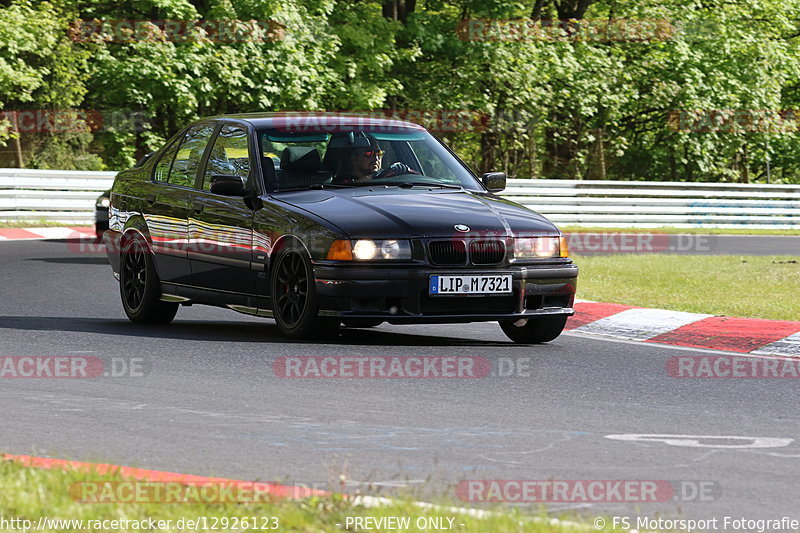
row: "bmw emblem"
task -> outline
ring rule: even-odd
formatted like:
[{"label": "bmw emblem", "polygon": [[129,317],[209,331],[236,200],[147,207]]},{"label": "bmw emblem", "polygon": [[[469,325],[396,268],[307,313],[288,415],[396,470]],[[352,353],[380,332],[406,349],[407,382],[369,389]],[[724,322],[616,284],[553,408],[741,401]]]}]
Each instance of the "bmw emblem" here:
[{"label": "bmw emblem", "polygon": [[463,224],[457,224],[454,226],[455,230],[456,230],[460,232],[469,232],[470,230],[471,229],[467,226]]}]

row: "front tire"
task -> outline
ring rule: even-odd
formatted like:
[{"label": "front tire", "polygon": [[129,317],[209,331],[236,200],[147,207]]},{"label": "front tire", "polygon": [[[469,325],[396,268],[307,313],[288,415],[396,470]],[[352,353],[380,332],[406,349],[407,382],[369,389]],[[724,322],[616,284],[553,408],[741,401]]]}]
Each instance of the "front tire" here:
[{"label": "front tire", "polygon": [[158,324],[168,324],[175,318],[179,304],[161,301],[160,281],[157,275],[153,258],[147,245],[141,237],[135,236],[127,241],[122,248],[120,275],[120,292],[124,310],[129,319],[135,323]]},{"label": "front tire", "polygon": [[544,315],[516,321],[499,321],[500,325],[503,331],[509,339],[517,343],[526,344],[537,344],[551,341],[558,337],[562,332],[566,324],[567,315],[556,315],[550,316]]},{"label": "front tire", "polygon": [[318,337],[333,333],[338,329],[339,321],[335,319],[319,317],[313,270],[309,257],[305,252],[294,247],[289,247],[277,253],[271,270],[270,283],[274,318],[281,333],[291,338],[304,339]]}]

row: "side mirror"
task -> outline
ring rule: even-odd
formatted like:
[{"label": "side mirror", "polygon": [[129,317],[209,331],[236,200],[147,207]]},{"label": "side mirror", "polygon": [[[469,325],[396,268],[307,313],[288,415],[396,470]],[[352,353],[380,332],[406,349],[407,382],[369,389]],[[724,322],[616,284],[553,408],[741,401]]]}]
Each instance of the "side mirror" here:
[{"label": "side mirror", "polygon": [[220,175],[216,174],[212,176],[210,188],[210,193],[227,196],[245,196],[245,181],[243,177],[232,175]]},{"label": "side mirror", "polygon": [[491,192],[494,193],[503,191],[506,187],[506,181],[507,177],[505,172],[490,172],[482,175],[481,181],[486,188]]}]

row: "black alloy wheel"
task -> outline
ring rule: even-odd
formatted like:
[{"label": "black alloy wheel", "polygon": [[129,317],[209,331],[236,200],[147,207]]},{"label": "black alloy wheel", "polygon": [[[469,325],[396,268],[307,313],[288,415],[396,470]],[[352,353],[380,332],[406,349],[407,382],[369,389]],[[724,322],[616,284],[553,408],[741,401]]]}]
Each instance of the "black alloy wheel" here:
[{"label": "black alloy wheel", "polygon": [[319,317],[314,281],[313,269],[308,255],[301,249],[291,246],[277,253],[271,275],[271,289],[274,317],[279,329],[283,334],[292,338],[302,339],[318,337],[335,332],[340,324],[339,319]]},{"label": "black alloy wheel", "polygon": [[275,291],[276,303],[276,313],[287,328],[296,328],[306,313],[310,288],[309,275],[305,267],[304,260],[299,251],[292,250],[282,255],[277,266]]},{"label": "black alloy wheel", "polygon": [[161,324],[169,324],[174,318],[178,309],[178,303],[161,301],[160,282],[157,275],[153,259],[148,247],[140,236],[135,236],[126,241],[122,249],[120,280],[120,292],[124,310],[130,321],[138,323]]}]

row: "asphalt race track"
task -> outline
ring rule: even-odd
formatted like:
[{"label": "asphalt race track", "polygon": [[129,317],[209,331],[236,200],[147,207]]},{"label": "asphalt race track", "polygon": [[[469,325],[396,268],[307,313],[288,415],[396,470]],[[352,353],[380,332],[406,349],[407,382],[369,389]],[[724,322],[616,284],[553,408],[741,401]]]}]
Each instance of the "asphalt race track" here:
[{"label": "asphalt race track", "polygon": [[[178,472],[329,487],[345,474],[345,488],[385,495],[405,486],[421,498],[455,494],[454,486],[461,480],[668,480],[689,486],[703,481],[714,485],[713,497],[656,503],[578,502],[547,504],[551,513],[574,509],[589,517],[601,514],[634,516],[659,511],[671,517],[707,518],[729,516],[756,518],[800,517],[796,482],[800,475],[800,417],[797,406],[797,382],[790,379],[676,379],[668,376],[664,365],[671,356],[704,352],[567,334],[545,346],[519,346],[508,342],[496,324],[429,326],[383,326],[370,330],[348,330],[329,343],[286,342],[271,321],[202,306],[181,308],[174,324],[166,327],[135,326],[124,317],[116,284],[103,254],[78,252],[74,244],[63,241],[1,242],[0,356],[50,356],[83,355],[142,359],[144,376],[88,379],[0,379],[0,452],[113,463]],[[272,363],[281,356],[476,356],[490,359],[495,374],[502,362],[519,361],[520,370],[507,377],[492,376],[479,379],[287,379],[275,376]],[[674,442],[608,439],[613,434],[666,434],[748,438],[752,439],[707,438]]]}]

